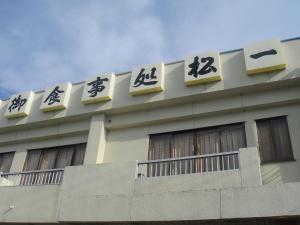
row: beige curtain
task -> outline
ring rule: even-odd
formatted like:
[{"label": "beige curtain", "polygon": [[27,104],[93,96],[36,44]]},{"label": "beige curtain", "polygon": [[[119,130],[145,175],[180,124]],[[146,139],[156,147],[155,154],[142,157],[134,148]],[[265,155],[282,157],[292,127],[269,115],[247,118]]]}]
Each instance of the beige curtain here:
[{"label": "beige curtain", "polygon": [[[31,171],[38,170],[40,159],[42,154],[42,150],[31,150],[27,152],[27,155],[23,169],[23,171]],[[21,177],[20,185],[31,185],[36,183],[38,179],[39,175],[37,174],[33,174],[29,175],[31,176],[30,178],[28,174],[23,174]]]},{"label": "beige curtain", "polygon": [[[201,155],[217,153],[226,152],[236,151],[240,148],[246,147],[246,141],[244,128],[244,124],[238,124],[236,125],[231,125],[214,128],[197,132],[196,139],[196,153]],[[204,158],[198,161],[196,165],[196,171],[210,171],[214,171],[218,169],[229,169],[238,168],[238,156],[236,155],[234,156],[228,156],[212,157]]]},{"label": "beige curtain", "polygon": [[275,160],[279,161],[284,160],[291,160],[294,158],[293,155],[288,127],[286,117],[279,117],[275,118],[267,119],[257,121],[257,129],[258,133],[259,149],[262,162],[274,161]]},{"label": "beige curtain", "polygon": [[54,149],[48,149],[32,150],[28,151],[26,159],[24,166],[23,171],[42,170],[58,168],[63,168],[66,166],[75,165],[79,165],[83,163],[86,148],[86,144],[79,144],[74,146],[64,147],[58,147]]},{"label": "beige curtain", "polygon": [[198,155],[202,155],[215,153],[219,153],[220,151],[220,142],[219,133],[217,129],[212,129],[214,130],[206,130],[200,131],[196,133],[196,139],[197,147],[196,154]]},{"label": "beige curtain", "polygon": [[[214,128],[203,129],[196,131],[190,131],[178,133],[168,134],[154,135],[150,137],[148,157],[149,160],[172,158],[176,158],[197,155],[205,155],[226,152],[236,151],[240,148],[246,147],[246,142],[244,124],[238,124],[234,125],[222,126]],[[209,156],[202,158],[159,163],[153,163],[148,166],[148,176],[161,176],[173,174],[196,173],[200,172],[213,171],[220,169],[227,169],[238,168],[238,156]]]},{"label": "beige curtain", "polygon": [[30,171],[37,170],[38,168],[40,158],[42,151],[40,150],[31,150],[27,152],[27,155],[23,169],[23,171]]},{"label": "beige curtain", "polygon": [[[148,157],[149,160],[162,159],[171,158],[171,135],[169,134],[164,134],[160,135],[157,135],[150,138],[149,148]],[[165,162],[161,163],[155,163],[148,165],[147,170],[147,176],[162,176],[169,175],[170,173],[170,163],[168,162]]]},{"label": "beige curtain", "polygon": [[[48,150],[43,150],[42,153],[39,165],[38,166],[38,170],[46,170],[55,168],[55,166],[57,155],[57,149],[50,149]],[[38,174],[38,178],[36,183],[41,184],[45,184],[49,183],[52,178],[54,174],[51,172],[44,172],[46,173],[42,173]]]},{"label": "beige curtain", "polygon": [[57,155],[55,164],[54,168],[63,168],[67,166],[70,166],[72,162],[72,158],[74,153],[74,148],[70,147],[64,147],[66,148],[62,148],[55,150],[57,151]]},{"label": "beige curtain", "polygon": [[75,153],[73,158],[73,162],[72,165],[82,165],[84,161],[85,152],[86,148],[86,143],[82,144],[79,144],[75,146]]},{"label": "beige curtain", "polygon": [[57,149],[53,149],[49,150],[44,150],[42,153],[41,159],[38,168],[38,170],[44,170],[51,169],[55,168],[55,164],[57,155]]},{"label": "beige curtain", "polygon": [[[173,135],[171,145],[172,143],[171,154],[171,158],[176,158],[195,155],[194,154],[194,133],[192,132],[186,132],[188,133],[183,133],[175,134]],[[194,168],[195,160],[194,160],[188,159],[190,160],[184,160],[176,161],[171,163],[171,173],[174,174],[183,174],[192,173],[194,172]]]},{"label": "beige curtain", "polygon": [[[240,124],[236,125],[232,125],[220,128],[220,133],[221,145],[220,152],[226,152],[237,151],[241,148],[247,147],[246,146],[246,140],[244,126],[243,124]],[[230,155],[232,156],[224,156],[220,158],[221,160],[221,167],[226,170],[227,169],[231,169],[238,168],[239,164],[238,163],[238,155],[233,155],[235,156]]]},{"label": "beige curtain", "polygon": [[294,159],[292,149],[290,138],[290,136],[287,122],[286,117],[279,117],[271,120],[272,132],[276,160],[292,160]]},{"label": "beige curtain", "polygon": [[14,155],[14,152],[10,152],[8,153],[4,153],[0,154],[0,172],[2,172],[6,173],[10,171],[10,169]]},{"label": "beige curtain", "polygon": [[[65,146],[48,149],[32,150],[28,151],[25,163],[22,171],[45,170],[59,168],[63,168],[67,166],[75,165],[79,165],[83,163],[85,152],[86,144],[80,144],[66,147]],[[48,172],[31,174],[29,180],[27,174],[22,175],[21,184],[25,185],[40,184],[46,184],[50,182],[55,175],[56,177],[56,172],[50,171]]]},{"label": "beige curtain", "polygon": [[[196,155],[205,155],[209,154],[218,153],[220,152],[220,137],[219,133],[217,129],[210,129],[208,130],[203,130],[196,133]],[[195,166],[195,171],[198,172],[203,172],[215,170],[217,169],[217,164],[219,159],[216,157],[212,157],[208,158],[201,158],[197,159]]]},{"label": "beige curtain", "polygon": [[233,125],[225,127],[220,129],[221,147],[221,152],[225,152],[236,151],[240,148],[246,147],[246,141],[244,129],[244,125],[242,124],[238,125]]},{"label": "beige curtain", "polygon": [[261,161],[264,162],[271,161],[275,159],[275,149],[272,136],[271,127],[271,122],[268,120],[264,120],[260,121],[257,121],[257,126],[258,138],[260,155]]}]

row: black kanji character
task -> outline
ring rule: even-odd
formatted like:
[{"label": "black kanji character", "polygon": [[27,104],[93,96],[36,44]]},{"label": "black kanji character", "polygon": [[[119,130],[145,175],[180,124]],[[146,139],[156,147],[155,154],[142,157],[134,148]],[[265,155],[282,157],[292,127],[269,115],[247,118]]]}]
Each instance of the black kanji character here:
[{"label": "black kanji character", "polygon": [[48,100],[48,103],[46,104],[50,105],[54,104],[56,102],[60,102],[60,95],[58,94],[63,93],[65,92],[63,90],[59,90],[59,86],[56,86],[55,88],[44,101],[45,104]]},{"label": "black kanji character", "polygon": [[153,79],[157,79],[156,75],[155,77],[156,68],[154,66],[151,70],[151,74],[145,74],[145,68],[142,68],[140,72],[136,78],[136,81],[135,79],[133,87],[138,87],[142,85],[148,86],[149,85],[153,85],[157,83],[158,81]]},{"label": "black kanji character", "polygon": [[274,49],[270,49],[270,50],[263,51],[255,54],[250,55],[251,58],[256,59],[257,59],[264,56],[269,55],[276,55],[277,53],[278,52]]},{"label": "black kanji character", "polygon": [[21,107],[24,106],[27,101],[27,99],[26,98],[22,99],[20,94],[18,97],[19,98],[14,98],[11,102],[11,104],[8,109],[9,109],[9,113],[10,112],[13,110],[17,109],[17,111],[20,111]]},{"label": "black kanji character", "polygon": [[187,66],[192,69],[188,72],[188,75],[191,75],[195,77],[196,79],[198,76],[199,75],[204,75],[209,73],[213,71],[214,72],[218,71],[217,70],[216,67],[212,65],[214,61],[214,58],[212,57],[202,57],[201,59],[201,63],[205,63],[199,71],[199,67],[200,65],[199,61],[199,57],[198,56],[194,57],[194,62]]},{"label": "black kanji character", "polygon": [[106,78],[101,79],[101,77],[97,77],[95,81],[90,82],[86,85],[91,86],[93,87],[87,92],[90,93],[90,97],[94,97],[98,95],[97,94],[101,92],[105,89],[105,85],[102,83],[105,81],[110,81],[108,80],[110,79]]}]

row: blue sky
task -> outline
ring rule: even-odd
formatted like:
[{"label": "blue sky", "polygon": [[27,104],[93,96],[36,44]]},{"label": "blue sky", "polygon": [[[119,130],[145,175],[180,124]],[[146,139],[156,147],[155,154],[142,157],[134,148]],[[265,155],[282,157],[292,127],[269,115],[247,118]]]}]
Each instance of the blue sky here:
[{"label": "blue sky", "polygon": [[163,61],[168,62],[182,59],[191,54],[214,50],[224,51],[243,47],[246,43],[277,37],[284,39],[300,36],[300,0],[274,0],[270,1],[258,0],[211,0],[207,1],[197,0],[33,0],[0,0],[0,99],[8,98],[11,94],[30,90],[37,91],[62,82],[78,82],[98,73],[113,72],[117,73],[131,70],[135,66]]}]

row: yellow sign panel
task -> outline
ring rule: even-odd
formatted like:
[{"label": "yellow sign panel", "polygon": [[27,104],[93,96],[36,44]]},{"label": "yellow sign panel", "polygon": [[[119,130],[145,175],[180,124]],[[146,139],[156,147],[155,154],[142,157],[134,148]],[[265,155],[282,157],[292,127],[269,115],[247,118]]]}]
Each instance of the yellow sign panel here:
[{"label": "yellow sign panel", "polygon": [[198,84],[211,82],[218,81],[222,79],[221,70],[221,66],[220,61],[219,52],[209,52],[207,53],[203,53],[192,56],[185,59],[185,69],[184,80],[187,86],[188,85],[194,85]]},{"label": "yellow sign panel", "polygon": [[161,63],[148,65],[134,68],[132,71],[131,77],[130,88],[130,94],[133,95],[138,95],[150,93],[155,92],[159,92],[163,90],[164,86],[164,65],[161,61]]},{"label": "yellow sign panel", "polygon": [[46,90],[43,96],[42,102],[40,108],[41,110],[45,112],[55,110],[64,109],[67,107],[69,100],[71,91],[71,87],[72,87],[71,83],[66,83],[58,85],[49,88],[47,89]]},{"label": "yellow sign panel", "polygon": [[274,39],[250,44],[244,47],[244,52],[246,67],[247,74],[250,75],[278,70],[285,69],[286,65],[282,49],[280,39]]},{"label": "yellow sign panel", "polygon": [[104,74],[97,76],[89,78],[85,83],[81,101],[85,104],[89,104],[94,103],[111,100],[112,99],[114,84],[115,79],[115,75],[112,73],[107,73],[109,74]]},{"label": "yellow sign panel", "polygon": [[6,117],[9,118],[23,117],[29,115],[30,109],[33,101],[34,93],[31,91],[29,92],[18,94],[11,96],[10,100],[9,100],[5,114]]}]

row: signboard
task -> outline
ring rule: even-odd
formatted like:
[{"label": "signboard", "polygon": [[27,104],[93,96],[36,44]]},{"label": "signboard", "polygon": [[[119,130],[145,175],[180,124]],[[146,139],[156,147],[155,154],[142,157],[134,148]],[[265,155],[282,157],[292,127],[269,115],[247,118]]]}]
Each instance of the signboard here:
[{"label": "signboard", "polygon": [[47,89],[46,90],[43,96],[42,102],[40,108],[43,112],[55,110],[64,109],[67,107],[69,101],[71,89],[72,86],[71,83],[65,83],[63,84],[57,85],[49,88]]},{"label": "signboard", "polygon": [[29,115],[30,110],[32,103],[34,95],[35,94],[31,91],[11,96],[10,100],[9,100],[5,114],[6,117],[9,118],[23,117]]},{"label": "signboard", "polygon": [[244,53],[246,66],[246,70],[248,75],[252,75],[260,73],[283,69],[286,67],[285,58],[284,60],[283,52],[281,47],[281,43],[279,39],[274,39],[270,40],[249,44],[244,48]]},{"label": "signboard", "polygon": [[[237,59],[236,63],[231,63],[223,62],[228,66],[237,67],[244,70],[234,76],[245,76],[245,68],[248,75],[252,75],[285,69],[286,67],[282,43],[279,39],[270,39],[272,40],[263,41],[246,45],[244,51],[245,67],[239,63],[243,63],[242,58],[232,57],[229,59],[233,60]],[[214,51],[212,52],[201,53],[187,57],[184,62],[184,66],[182,69],[182,63],[178,64],[177,77],[177,82],[183,82],[188,86],[202,84],[219,81],[223,79],[223,69],[219,52]],[[133,96],[163,91],[165,79],[164,62],[159,63],[146,65],[137,67],[132,70],[130,81],[129,94]],[[80,95],[79,99],[71,102],[79,101],[84,104],[90,104],[112,100],[115,86],[115,81],[118,77],[113,73],[106,73],[93,76],[86,80],[83,88],[78,89],[83,91]],[[71,93],[72,83],[64,83],[45,89],[39,109],[45,112],[54,110],[58,110],[67,108]],[[5,112],[5,117],[10,118],[28,116],[33,100],[34,94],[31,90],[30,92],[18,94],[11,96]],[[129,84],[121,81],[117,86]],[[233,79],[233,75],[228,77],[228,79]],[[227,69],[226,73],[233,71]],[[232,80],[226,80],[227,84]],[[125,78],[127,82],[129,77]],[[3,105],[0,99],[0,105]]]},{"label": "signboard", "polygon": [[161,61],[161,63],[148,65],[134,68],[132,71],[131,77],[130,88],[130,94],[133,95],[138,95],[155,92],[159,92],[163,90],[164,86],[164,65]]},{"label": "signboard", "polygon": [[221,66],[220,61],[219,52],[209,52],[207,53],[194,55],[185,59],[184,80],[187,86],[188,85],[194,85],[198,84],[211,82],[218,81],[222,79],[221,72]]},{"label": "signboard", "polygon": [[115,75],[112,73],[107,73],[109,74],[105,74],[89,78],[85,83],[81,101],[85,104],[97,103],[98,102],[110,100],[112,99],[114,84],[115,79]]}]

